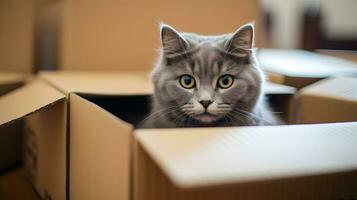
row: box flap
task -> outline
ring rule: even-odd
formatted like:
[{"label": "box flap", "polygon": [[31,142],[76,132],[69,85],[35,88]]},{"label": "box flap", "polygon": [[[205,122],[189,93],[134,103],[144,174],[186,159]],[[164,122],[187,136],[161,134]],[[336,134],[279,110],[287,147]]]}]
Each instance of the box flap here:
[{"label": "box flap", "polygon": [[357,75],[357,64],[353,62],[333,57],[323,55],[306,51],[300,50],[293,50],[271,49],[263,49],[258,52],[258,59],[263,70],[270,72],[292,77],[318,78],[322,78],[332,76],[345,75],[350,76]]},{"label": "box flap", "polygon": [[334,173],[357,170],[357,122],[351,123],[321,124],[317,125],[300,125],[253,127],[223,128],[159,129],[136,130],[136,137],[138,141],[174,184],[183,188],[191,188],[256,182]]},{"label": "box flap", "polygon": [[73,92],[80,93],[90,94],[107,95],[119,95],[142,94],[149,94],[152,92],[152,88],[148,73],[144,71],[99,71],[84,72],[80,71],[73,72],[65,71],[58,71],[56,72],[41,72],[40,77],[48,82],[66,94]]},{"label": "box flap", "polygon": [[0,125],[2,125],[30,114],[38,110],[56,102],[65,98],[65,96],[60,92],[53,88],[47,84],[39,80],[34,80],[28,84],[16,90],[5,95],[0,98]]},{"label": "box flap", "polygon": [[294,87],[292,87],[280,84],[270,82],[266,82],[265,87],[265,93],[268,94],[295,94],[296,90]]},{"label": "box flap", "polygon": [[24,74],[12,72],[6,71],[0,71],[0,87],[1,85],[14,84],[21,83],[25,81],[26,79],[26,75]]},{"label": "box flap", "polygon": [[353,78],[354,77],[340,77],[336,78],[330,78],[322,80],[304,88],[300,91],[300,95],[320,96],[337,99],[348,101],[356,102],[357,104],[357,77]]}]

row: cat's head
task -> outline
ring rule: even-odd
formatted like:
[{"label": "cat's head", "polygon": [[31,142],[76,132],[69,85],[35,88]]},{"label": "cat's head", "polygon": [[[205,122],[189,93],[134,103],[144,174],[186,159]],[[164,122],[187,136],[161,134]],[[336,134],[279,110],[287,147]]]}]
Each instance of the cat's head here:
[{"label": "cat's head", "polygon": [[180,33],[168,25],[162,23],[161,28],[161,52],[160,59],[158,64],[152,73],[152,78],[155,88],[154,103],[158,111],[160,108],[162,112],[171,115],[172,119],[189,118],[201,123],[206,124],[221,120],[240,120],[235,118],[238,114],[239,110],[252,111],[256,105],[262,94],[261,90],[264,78],[262,73],[256,61],[254,53],[254,28],[253,24],[246,24],[233,33],[229,34],[214,36],[203,36],[190,33]]}]

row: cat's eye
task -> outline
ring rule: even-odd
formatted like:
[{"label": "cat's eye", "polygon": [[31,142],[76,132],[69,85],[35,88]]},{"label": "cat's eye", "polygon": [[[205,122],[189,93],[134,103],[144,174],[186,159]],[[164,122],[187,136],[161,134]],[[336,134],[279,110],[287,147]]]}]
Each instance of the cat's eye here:
[{"label": "cat's eye", "polygon": [[227,88],[231,87],[234,81],[234,80],[233,76],[229,75],[224,75],[222,76],[218,79],[217,86],[223,89],[227,89]]},{"label": "cat's eye", "polygon": [[179,82],[182,87],[186,89],[191,89],[191,88],[195,87],[196,83],[194,77],[193,77],[190,75],[183,75],[179,78]]}]

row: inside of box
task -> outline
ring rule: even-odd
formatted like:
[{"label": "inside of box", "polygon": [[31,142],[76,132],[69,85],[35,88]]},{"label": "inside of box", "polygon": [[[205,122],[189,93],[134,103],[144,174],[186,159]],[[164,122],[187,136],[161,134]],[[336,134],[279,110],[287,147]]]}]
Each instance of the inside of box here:
[{"label": "inside of box", "polygon": [[[145,119],[149,115],[150,109],[151,99],[149,95],[141,95],[119,96],[100,96],[84,95],[80,95],[84,98],[92,102],[116,116],[121,119],[137,127],[141,121]],[[291,99],[291,94],[268,94],[266,98],[274,113],[282,119],[287,122],[289,114],[289,103]]]}]

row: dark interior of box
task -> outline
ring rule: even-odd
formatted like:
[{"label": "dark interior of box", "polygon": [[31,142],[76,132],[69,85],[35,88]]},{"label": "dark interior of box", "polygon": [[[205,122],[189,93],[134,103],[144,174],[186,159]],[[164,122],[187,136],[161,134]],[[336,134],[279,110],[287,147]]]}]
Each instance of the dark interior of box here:
[{"label": "dark interior of box", "polygon": [[[81,96],[101,107],[119,118],[134,125],[136,127],[143,120],[147,117],[150,111],[150,106],[151,100],[150,96],[146,95],[141,95],[119,96],[89,96],[83,95]],[[289,106],[289,101],[292,95],[286,94],[269,94],[266,98],[274,113],[282,119],[286,121],[288,116]]]}]

